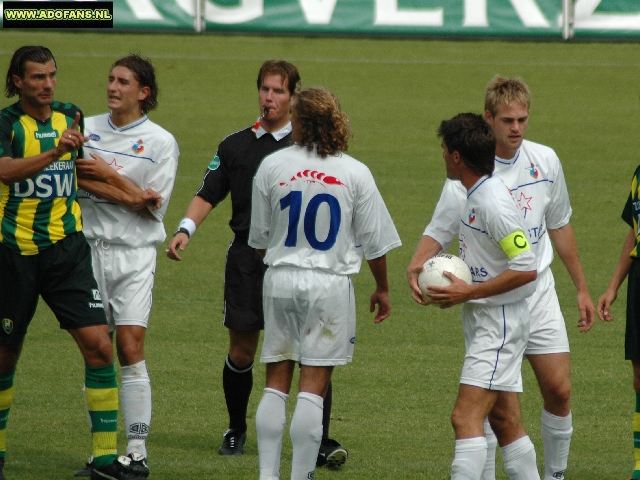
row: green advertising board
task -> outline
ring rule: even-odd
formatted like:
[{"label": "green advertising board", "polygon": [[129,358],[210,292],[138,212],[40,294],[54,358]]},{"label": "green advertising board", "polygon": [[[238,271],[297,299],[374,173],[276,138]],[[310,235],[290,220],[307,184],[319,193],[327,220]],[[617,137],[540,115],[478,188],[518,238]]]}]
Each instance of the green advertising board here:
[{"label": "green advertising board", "polygon": [[[114,28],[130,30],[166,30],[218,32],[355,35],[375,36],[380,35],[459,37],[559,38],[573,36],[577,38],[617,38],[640,39],[640,0],[113,0]],[[564,3],[571,6],[573,12],[566,15],[569,22],[564,29],[565,11],[569,11]]]},{"label": "green advertising board", "polygon": [[114,28],[132,30],[147,30],[151,29],[164,30],[194,30],[196,14],[193,0],[182,1],[178,0],[114,0]]},{"label": "green advertising board", "polygon": [[[223,31],[342,34],[489,37],[562,37],[563,23],[563,0],[215,0],[205,0],[204,15],[207,31]],[[574,0],[575,18],[574,31],[576,36],[597,37],[623,37],[640,38],[640,0]]]}]

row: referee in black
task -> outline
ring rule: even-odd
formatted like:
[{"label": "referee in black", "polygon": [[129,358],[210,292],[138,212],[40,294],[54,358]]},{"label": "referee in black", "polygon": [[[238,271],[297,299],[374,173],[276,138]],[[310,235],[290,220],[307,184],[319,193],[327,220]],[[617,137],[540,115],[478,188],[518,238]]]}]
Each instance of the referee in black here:
[{"label": "referee in black", "polygon": [[[229,418],[229,426],[219,451],[220,455],[242,455],[246,439],[246,413],[253,382],[252,371],[261,331],[264,327],[262,300],[262,284],[266,267],[257,252],[247,245],[250,223],[252,180],[263,157],[291,144],[290,102],[300,86],[300,76],[296,67],[289,62],[271,60],[262,64],[257,81],[259,95],[260,117],[254,125],[227,136],[219,145],[215,156],[209,165],[200,188],[191,202],[167,249],[167,256],[174,260],[181,260],[179,253],[187,247],[190,238],[212,209],[231,192],[232,216],[229,224],[235,236],[228,250],[225,273],[223,324],[229,329],[230,346],[223,370],[223,385]],[[332,394],[330,385],[324,404],[323,438],[318,457],[318,466],[339,467],[346,462],[347,450],[328,436]]]}]

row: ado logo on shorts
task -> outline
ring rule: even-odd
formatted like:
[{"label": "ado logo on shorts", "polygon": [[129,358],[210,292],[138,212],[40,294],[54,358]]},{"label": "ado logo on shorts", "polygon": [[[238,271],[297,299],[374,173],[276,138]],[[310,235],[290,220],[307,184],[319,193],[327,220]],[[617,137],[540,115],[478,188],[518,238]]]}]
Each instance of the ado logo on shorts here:
[{"label": "ado logo on shorts", "polygon": [[12,320],[8,318],[4,318],[3,320],[2,318],[2,327],[5,332],[5,333],[9,334],[13,331],[14,325],[13,321]]}]

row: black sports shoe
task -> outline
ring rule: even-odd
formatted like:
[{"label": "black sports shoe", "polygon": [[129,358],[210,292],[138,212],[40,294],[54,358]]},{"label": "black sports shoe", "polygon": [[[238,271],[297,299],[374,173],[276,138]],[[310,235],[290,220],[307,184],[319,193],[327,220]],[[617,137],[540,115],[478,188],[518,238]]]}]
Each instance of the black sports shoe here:
[{"label": "black sports shoe", "polygon": [[93,469],[95,465],[94,466],[93,456],[91,456],[83,469],[81,469],[75,472],[74,477],[89,477],[91,476],[91,472]]},{"label": "black sports shoe", "polygon": [[126,456],[120,456],[112,463],[102,467],[95,466],[91,471],[91,480],[144,480],[145,477],[138,475],[131,471],[131,459]]},{"label": "black sports shoe", "polygon": [[246,441],[246,432],[243,432],[236,430],[229,429],[224,433],[223,438],[224,438],[223,443],[219,450],[219,455],[229,455],[233,456],[238,455],[242,455],[244,450],[244,446]]},{"label": "black sports shoe", "polygon": [[348,456],[348,450],[340,444],[336,440],[323,438],[320,447],[318,454],[316,465],[318,467],[326,466],[330,468],[338,468],[345,464]]},{"label": "black sports shoe", "polygon": [[145,478],[149,476],[150,471],[148,467],[147,460],[142,454],[133,452],[126,456],[131,459],[130,466],[130,471],[140,476]]},{"label": "black sports shoe", "polygon": [[4,471],[5,457],[0,457],[0,480],[5,480],[4,473]]}]

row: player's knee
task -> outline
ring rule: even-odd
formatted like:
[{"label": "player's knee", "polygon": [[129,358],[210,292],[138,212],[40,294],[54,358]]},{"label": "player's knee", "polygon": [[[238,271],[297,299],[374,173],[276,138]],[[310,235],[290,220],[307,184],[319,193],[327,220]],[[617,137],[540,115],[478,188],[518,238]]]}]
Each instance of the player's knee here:
[{"label": "player's knee", "polygon": [[143,351],[142,350],[141,345],[136,342],[127,342],[123,344],[117,343],[117,352],[119,363],[122,365],[132,365],[144,359]]},{"label": "player's knee", "polygon": [[634,374],[633,381],[634,388],[636,393],[640,394],[640,372],[634,370]]},{"label": "player's knee", "polygon": [[[546,389],[546,392],[544,392],[545,408],[549,406],[556,408],[563,408],[569,405],[571,394],[571,384],[568,379],[558,383]],[[548,410],[552,413],[555,412]]]},{"label": "player's knee", "polygon": [[91,345],[84,349],[83,353],[85,357],[85,363],[91,366],[104,366],[113,363],[113,354],[111,338],[106,334],[103,338],[99,338]]},{"label": "player's knee", "polygon": [[464,427],[469,423],[469,419],[467,415],[465,415],[462,409],[455,407],[451,415],[451,423],[455,431],[458,432],[460,428]]},{"label": "player's knee", "polygon": [[229,353],[229,357],[235,366],[239,368],[246,368],[254,362],[257,346],[254,347],[250,342],[243,342],[236,344],[232,344]]},{"label": "player's knee", "polygon": [[498,435],[502,432],[507,431],[515,424],[519,423],[519,418],[517,418],[513,415],[509,415],[506,411],[502,410],[497,411],[492,411],[489,416],[489,420],[492,430]]},{"label": "player's knee", "polygon": [[253,363],[255,356],[255,352],[249,352],[242,350],[235,350],[229,352],[229,357],[232,363],[238,368],[242,369],[247,367]]}]

